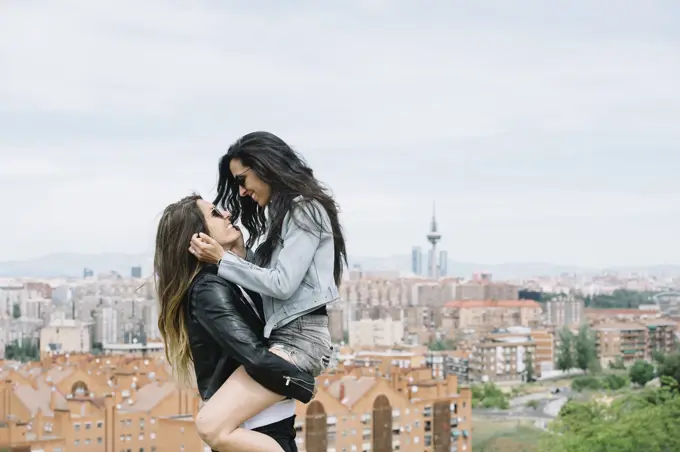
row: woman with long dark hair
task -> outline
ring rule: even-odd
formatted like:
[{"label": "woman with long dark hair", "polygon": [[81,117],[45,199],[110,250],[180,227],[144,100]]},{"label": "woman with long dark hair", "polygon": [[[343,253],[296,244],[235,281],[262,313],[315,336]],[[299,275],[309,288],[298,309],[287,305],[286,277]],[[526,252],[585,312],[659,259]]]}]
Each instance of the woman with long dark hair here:
[{"label": "woman with long dark hair", "polygon": [[[230,212],[233,221],[239,220],[249,233],[247,247],[241,240],[227,253],[212,238],[198,233],[191,239],[190,250],[199,260],[219,265],[218,276],[263,295],[264,335],[268,339],[270,350],[296,365],[299,369],[317,376],[327,367],[332,350],[326,305],[338,299],[338,288],[347,259],[344,235],[340,224],[337,204],[303,159],[280,138],[268,132],[254,132],[244,136],[232,144],[219,163],[218,193],[214,204],[223,206]],[[228,433],[235,430],[241,423],[269,405],[251,404],[248,411],[238,413],[224,410],[232,401],[248,398],[250,394],[233,392],[228,381],[201,410],[198,417],[222,432],[223,443],[217,446],[230,450],[256,451],[255,444],[246,449],[229,448],[231,444]],[[250,251],[260,239],[264,239],[255,252]],[[279,400],[273,396],[268,402],[272,404]]]}]

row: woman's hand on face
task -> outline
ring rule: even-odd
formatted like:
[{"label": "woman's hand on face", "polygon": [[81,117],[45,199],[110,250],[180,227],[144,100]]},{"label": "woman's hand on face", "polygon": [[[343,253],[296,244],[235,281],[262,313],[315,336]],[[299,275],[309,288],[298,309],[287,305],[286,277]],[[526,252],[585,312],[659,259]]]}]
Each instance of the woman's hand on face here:
[{"label": "woman's hand on face", "polygon": [[189,251],[200,261],[213,264],[217,264],[222,258],[225,252],[221,245],[211,237],[203,233],[198,234],[193,234],[191,241]]}]

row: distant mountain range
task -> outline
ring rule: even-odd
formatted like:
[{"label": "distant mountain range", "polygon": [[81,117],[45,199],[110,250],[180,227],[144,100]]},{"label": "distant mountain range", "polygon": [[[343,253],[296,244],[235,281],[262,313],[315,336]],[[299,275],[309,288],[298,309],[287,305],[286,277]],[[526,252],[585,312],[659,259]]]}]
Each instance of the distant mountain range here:
[{"label": "distant mountain range", "polygon": [[[607,271],[622,273],[630,273],[643,274],[651,276],[680,276],[680,265],[621,266],[602,268],[558,264],[542,262],[515,262],[499,264],[487,264],[455,261],[449,260],[447,274],[455,276],[469,277],[475,273],[486,272],[491,273],[496,280],[527,278],[535,276],[556,276],[562,274],[578,274],[582,275],[597,274]],[[366,270],[387,271],[401,271],[408,272],[411,267],[411,256],[397,255],[390,257],[350,257],[350,267],[357,265]]]},{"label": "distant mountain range", "polygon": [[[142,266],[144,277],[152,273],[152,256],[145,254],[104,253],[99,254],[55,253],[34,259],[0,262],[0,277],[78,277],[83,275],[84,268],[92,269],[96,273],[115,271],[124,276],[129,276],[132,266]],[[520,262],[490,265],[464,262],[449,261],[447,274],[451,275],[469,277],[474,273],[483,272],[492,273],[495,279],[506,279],[525,278],[541,275],[549,276],[565,273],[588,274],[598,273],[606,269],[602,269],[537,262]],[[389,257],[350,257],[350,267],[357,265],[365,270],[410,272],[410,255],[397,255]],[[627,266],[613,267],[608,270],[622,273],[637,273],[657,276],[680,275],[680,265],[655,265],[653,266]]]},{"label": "distant mountain range", "polygon": [[[504,279],[523,278],[540,275],[558,275],[564,273],[593,273],[599,270],[583,267],[536,262],[521,262],[498,264],[486,264],[466,262],[448,260],[447,275],[469,277],[475,273],[486,272],[491,273],[495,279]],[[411,257],[403,255],[388,257],[350,257],[350,267],[357,265],[366,270],[385,271],[402,271],[407,272],[411,270]]]},{"label": "distant mountain range", "polygon": [[96,273],[102,273],[115,271],[124,276],[130,276],[132,267],[140,265],[143,269],[143,275],[148,276],[152,270],[152,257],[145,254],[131,254],[113,253],[91,254],[67,253],[53,253],[39,258],[0,262],[0,277],[82,277],[85,268],[91,269]]}]

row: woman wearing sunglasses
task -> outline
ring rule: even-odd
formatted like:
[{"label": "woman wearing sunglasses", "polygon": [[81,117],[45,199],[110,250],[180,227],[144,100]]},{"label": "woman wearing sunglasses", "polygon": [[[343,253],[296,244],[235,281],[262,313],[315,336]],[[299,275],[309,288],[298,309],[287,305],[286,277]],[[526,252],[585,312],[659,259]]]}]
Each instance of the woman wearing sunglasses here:
[{"label": "woman wearing sunglasses", "polygon": [[[277,136],[266,132],[255,132],[244,136],[232,144],[219,163],[218,195],[214,203],[229,210],[233,222],[239,221],[250,234],[246,245],[241,238],[227,253],[212,237],[198,233],[191,239],[190,252],[203,262],[218,264],[218,276],[262,295],[265,326],[264,335],[272,352],[293,363],[301,370],[317,376],[327,367],[332,350],[326,305],[338,299],[338,289],[346,259],[345,241],[338,217],[338,205],[299,155]],[[240,389],[246,386],[240,379],[250,378],[247,373],[243,372],[231,376],[204,406],[197,417],[197,425],[207,443],[216,451],[274,451],[282,449],[265,435],[253,435],[250,444],[242,444],[232,434],[243,422],[281,400],[280,396],[255,385],[248,385],[254,391],[263,391],[255,396]],[[247,410],[237,412],[224,409],[237,401],[251,399],[258,402],[248,404]],[[254,253],[250,249],[262,237],[262,242]]]}]

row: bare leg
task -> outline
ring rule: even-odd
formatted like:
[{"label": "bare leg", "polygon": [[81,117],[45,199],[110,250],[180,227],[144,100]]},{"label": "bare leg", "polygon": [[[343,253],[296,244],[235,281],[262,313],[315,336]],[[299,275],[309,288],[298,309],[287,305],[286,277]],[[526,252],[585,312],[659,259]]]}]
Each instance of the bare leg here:
[{"label": "bare leg", "polygon": [[279,444],[269,436],[238,427],[244,422],[268,407],[280,401],[283,397],[265,388],[255,381],[248,375],[243,367],[239,367],[220,388],[205,404],[196,417],[196,425],[199,435],[213,450],[220,452],[274,452],[283,450]]}]

